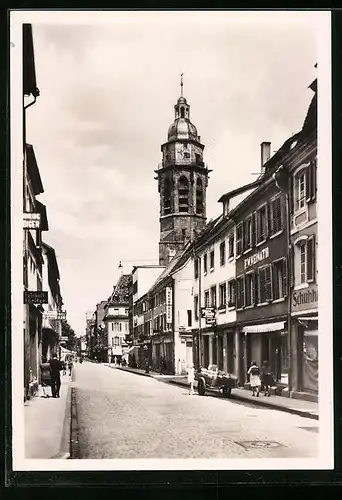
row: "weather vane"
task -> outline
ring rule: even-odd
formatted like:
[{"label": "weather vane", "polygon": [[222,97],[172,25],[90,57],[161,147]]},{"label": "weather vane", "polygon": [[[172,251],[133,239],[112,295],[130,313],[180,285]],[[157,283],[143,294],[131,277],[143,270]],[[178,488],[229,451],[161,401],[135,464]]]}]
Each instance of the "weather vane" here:
[{"label": "weather vane", "polygon": [[181,76],[181,84],[180,82],[181,90],[181,96],[183,96],[183,77],[184,73],[183,73],[179,76]]}]

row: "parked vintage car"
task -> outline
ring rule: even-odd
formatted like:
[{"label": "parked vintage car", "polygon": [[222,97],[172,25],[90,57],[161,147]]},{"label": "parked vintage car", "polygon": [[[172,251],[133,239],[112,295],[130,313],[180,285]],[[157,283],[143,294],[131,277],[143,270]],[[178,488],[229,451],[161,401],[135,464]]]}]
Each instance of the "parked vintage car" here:
[{"label": "parked vintage car", "polygon": [[230,397],[232,389],[238,387],[238,380],[236,376],[218,369],[217,365],[209,365],[208,369],[200,368],[195,374],[195,379],[198,383],[197,387],[199,395],[204,395],[207,389],[214,389],[221,393],[225,396]]}]

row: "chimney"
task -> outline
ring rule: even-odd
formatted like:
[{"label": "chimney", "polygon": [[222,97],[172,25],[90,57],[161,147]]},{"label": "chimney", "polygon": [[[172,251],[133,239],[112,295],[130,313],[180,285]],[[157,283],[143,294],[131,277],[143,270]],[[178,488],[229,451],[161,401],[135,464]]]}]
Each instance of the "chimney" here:
[{"label": "chimney", "polygon": [[269,159],[271,155],[271,143],[269,142],[262,142],[261,145],[261,173],[264,173],[265,171],[264,165],[266,164]]}]

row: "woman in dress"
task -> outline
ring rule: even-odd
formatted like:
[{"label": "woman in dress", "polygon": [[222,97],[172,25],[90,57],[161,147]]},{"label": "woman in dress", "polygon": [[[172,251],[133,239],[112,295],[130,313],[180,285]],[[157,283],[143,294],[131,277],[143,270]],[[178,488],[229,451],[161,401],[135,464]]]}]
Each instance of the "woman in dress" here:
[{"label": "woman in dress", "polygon": [[250,375],[250,384],[252,391],[252,396],[256,396],[259,397],[259,392],[261,384],[260,375],[260,371],[255,361],[253,361],[247,373]]},{"label": "woman in dress", "polygon": [[190,387],[189,388],[189,395],[193,395],[194,393],[194,381],[195,379],[194,368],[192,364],[188,366],[188,383]]}]

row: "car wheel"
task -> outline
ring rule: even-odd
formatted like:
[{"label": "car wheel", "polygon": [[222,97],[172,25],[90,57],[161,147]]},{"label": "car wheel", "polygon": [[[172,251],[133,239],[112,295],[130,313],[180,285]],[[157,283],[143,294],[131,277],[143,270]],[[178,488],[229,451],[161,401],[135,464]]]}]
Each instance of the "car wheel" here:
[{"label": "car wheel", "polygon": [[198,383],[198,394],[202,396],[205,394],[205,385],[202,379],[200,379]]},{"label": "car wheel", "polygon": [[224,386],[223,392],[224,396],[228,397],[228,399],[231,395],[231,388],[225,387]]}]

